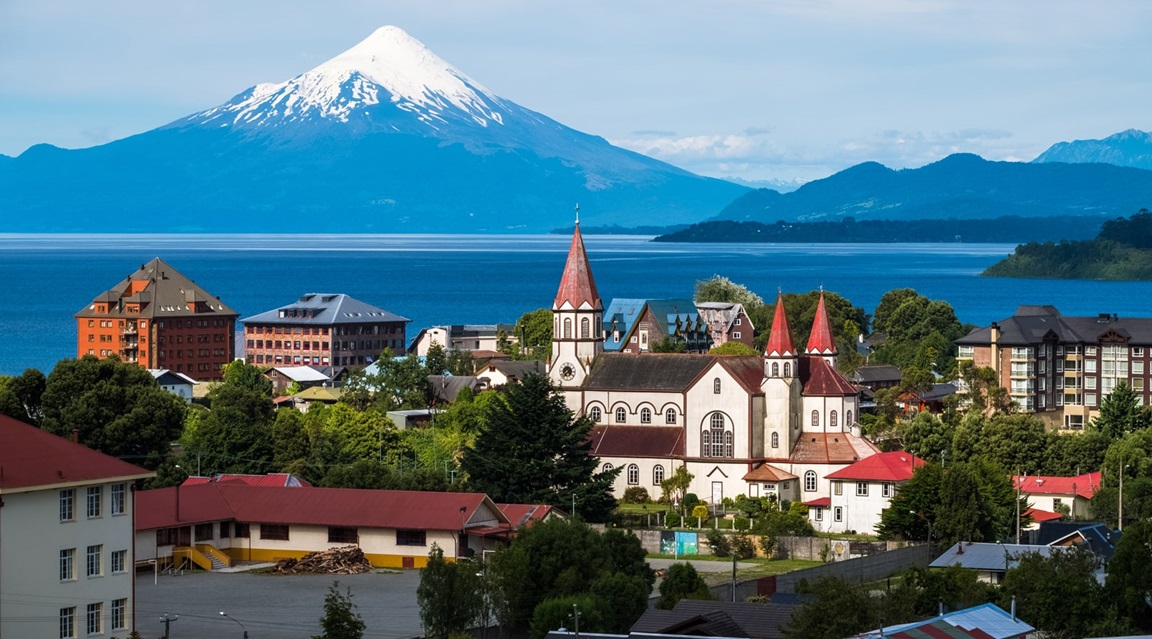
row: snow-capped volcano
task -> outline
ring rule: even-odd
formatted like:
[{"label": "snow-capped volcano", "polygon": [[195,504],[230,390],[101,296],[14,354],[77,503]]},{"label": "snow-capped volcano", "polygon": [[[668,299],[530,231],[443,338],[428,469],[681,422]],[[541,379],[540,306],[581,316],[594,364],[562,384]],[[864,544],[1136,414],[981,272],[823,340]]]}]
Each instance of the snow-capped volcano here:
[{"label": "snow-capped volcano", "polygon": [[[260,84],[237,96],[228,103],[189,117],[185,122],[224,124],[240,128],[280,125],[291,122],[326,119],[347,123],[358,115],[368,117],[394,130],[411,128],[400,123],[415,121],[435,130],[464,118],[478,126],[501,125],[512,110],[502,99],[432,52],[420,42],[398,27],[385,25],[355,46],[299,76],[278,84]],[[393,117],[401,114],[384,112],[379,107],[399,110],[410,117]]]}]

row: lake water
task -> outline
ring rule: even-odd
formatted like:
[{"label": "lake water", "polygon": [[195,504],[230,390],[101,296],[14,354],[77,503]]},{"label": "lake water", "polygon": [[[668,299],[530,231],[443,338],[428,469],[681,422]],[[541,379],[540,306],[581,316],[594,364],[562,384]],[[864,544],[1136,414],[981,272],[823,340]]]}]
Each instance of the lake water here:
[{"label": "lake water", "polygon": [[[48,373],[59,359],[75,356],[76,325],[72,315],[148,260],[159,256],[245,317],[290,303],[307,292],[345,293],[410,319],[409,336],[432,324],[513,322],[524,312],[552,305],[571,237],[552,235],[502,236],[440,235],[0,235],[0,279],[4,288],[0,325],[6,346],[0,353],[0,374],[17,374],[31,366]],[[799,293],[823,286],[871,312],[885,291],[905,287],[952,304],[961,320],[981,325],[1010,316],[1019,304],[1053,304],[1065,315],[1093,315],[1106,312],[1127,316],[1151,316],[1152,282],[1104,282],[980,278],[978,273],[1013,250],[1008,244],[665,244],[634,236],[585,236],[585,240],[598,288],[606,304],[612,298],[691,298],[696,281],[720,273],[768,298],[774,298],[777,288]]]}]

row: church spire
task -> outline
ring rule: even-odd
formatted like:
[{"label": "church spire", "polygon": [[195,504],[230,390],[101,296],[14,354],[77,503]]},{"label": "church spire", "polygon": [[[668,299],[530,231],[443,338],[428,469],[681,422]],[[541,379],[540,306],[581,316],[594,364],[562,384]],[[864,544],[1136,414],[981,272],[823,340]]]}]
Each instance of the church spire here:
[{"label": "church spire", "polygon": [[795,351],[787,320],[782,294],[778,292],[773,322],[764,355],[769,356],[795,356]]},{"label": "church spire", "polygon": [[[570,308],[577,309],[585,305],[590,308],[602,310],[603,306],[598,294],[580,231],[578,217],[563,274],[553,308],[559,310],[567,304]],[[577,206],[577,217],[580,210]]]},{"label": "church spire", "polygon": [[826,312],[823,289],[821,291],[806,351],[810,355],[833,355],[837,354],[837,348],[834,340],[830,322]]}]

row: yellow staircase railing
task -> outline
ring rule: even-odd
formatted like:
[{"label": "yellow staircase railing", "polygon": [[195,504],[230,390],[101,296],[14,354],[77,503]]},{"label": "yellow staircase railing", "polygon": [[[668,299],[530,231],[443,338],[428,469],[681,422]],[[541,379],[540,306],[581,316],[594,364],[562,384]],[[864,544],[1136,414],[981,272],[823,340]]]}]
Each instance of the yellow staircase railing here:
[{"label": "yellow staircase railing", "polygon": [[212,563],[208,556],[193,547],[185,546],[177,546],[173,548],[173,559],[180,558],[187,559],[200,568],[207,571],[212,570]]},{"label": "yellow staircase railing", "polygon": [[213,557],[218,561],[228,567],[232,567],[232,559],[217,548],[208,544],[196,544],[195,549],[207,556]]}]

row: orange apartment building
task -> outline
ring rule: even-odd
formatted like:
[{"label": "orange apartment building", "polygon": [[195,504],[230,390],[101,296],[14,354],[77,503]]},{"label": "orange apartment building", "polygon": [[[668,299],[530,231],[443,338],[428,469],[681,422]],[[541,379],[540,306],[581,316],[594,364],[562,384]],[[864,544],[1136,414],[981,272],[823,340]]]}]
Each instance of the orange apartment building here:
[{"label": "orange apartment building", "polygon": [[78,324],[78,341],[77,356],[92,355],[101,358],[116,355],[123,361],[151,369],[168,369],[198,380],[219,379],[223,365],[234,359],[234,338],[237,313],[160,259],[155,258],[112,288],[96,297],[89,305],[75,314]]}]

